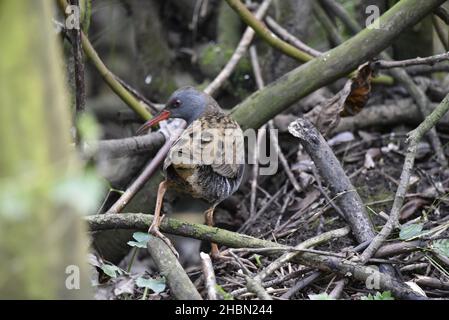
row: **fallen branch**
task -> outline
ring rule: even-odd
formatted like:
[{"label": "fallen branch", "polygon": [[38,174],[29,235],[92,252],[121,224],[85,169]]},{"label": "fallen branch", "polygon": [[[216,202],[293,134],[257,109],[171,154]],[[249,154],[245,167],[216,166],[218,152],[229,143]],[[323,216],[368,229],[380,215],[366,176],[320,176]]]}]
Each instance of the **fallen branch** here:
[{"label": "fallen branch", "polygon": [[[408,287],[401,282],[386,274],[381,273],[372,267],[361,265],[344,259],[305,252],[294,258],[294,262],[317,268],[326,272],[334,272],[344,277],[351,276],[355,279],[364,283],[369,277],[376,276],[379,281],[379,290],[390,290],[397,298],[410,299],[420,299],[424,298],[414,292]],[[281,248],[288,249],[289,247],[273,242],[256,238],[225,230],[200,224],[194,224],[169,218],[164,218],[159,229],[164,232],[216,243],[232,248]],[[115,229],[147,230],[153,219],[153,215],[125,213],[120,214],[92,215],[85,218],[91,231],[97,231]],[[279,250],[268,251],[264,250],[261,254],[270,256],[279,254]]]},{"label": "fallen branch", "polygon": [[313,161],[324,181],[332,193],[339,207],[344,214],[345,219],[351,227],[353,233],[359,243],[370,240],[374,237],[374,229],[371,221],[366,211],[363,203],[359,195],[346,175],[338,160],[323,137],[313,125],[306,119],[300,118],[290,124],[289,131],[293,136],[299,138],[300,142]]},{"label": "fallen branch", "polygon": [[432,128],[433,128],[449,109],[449,95],[447,95],[436,109],[415,129],[408,134],[408,146],[403,168],[400,179],[400,183],[396,193],[392,208],[390,213],[389,218],[378,235],[373,240],[361,255],[360,259],[364,263],[372,257],[377,250],[389,236],[393,230],[399,226],[399,216],[405,197],[408,187],[411,174],[413,168],[418,144],[424,135]]},{"label": "fallen branch", "polygon": [[96,142],[83,144],[83,152],[88,155],[95,155],[106,158],[116,158],[138,154],[144,152],[149,152],[158,150],[165,142],[165,136],[160,132],[155,132],[142,136],[138,136],[120,139],[108,140],[101,140]]},{"label": "fallen branch", "polygon": [[202,298],[170,248],[166,245],[164,241],[156,237],[150,236],[150,240],[148,241],[147,248],[150,254],[157,266],[159,271],[166,279],[171,292],[176,299],[181,300],[202,300]]}]

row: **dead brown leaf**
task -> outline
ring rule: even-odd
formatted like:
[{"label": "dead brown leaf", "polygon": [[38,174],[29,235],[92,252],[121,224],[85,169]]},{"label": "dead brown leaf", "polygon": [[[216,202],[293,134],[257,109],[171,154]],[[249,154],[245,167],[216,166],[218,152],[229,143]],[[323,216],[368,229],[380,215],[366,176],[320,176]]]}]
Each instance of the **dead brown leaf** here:
[{"label": "dead brown leaf", "polygon": [[353,116],[361,111],[368,101],[371,90],[371,81],[373,74],[373,70],[369,62],[359,67],[355,76],[347,81],[345,85],[341,91],[323,104],[319,105],[303,116],[313,123],[314,123],[318,130],[326,137],[331,131],[337,127],[341,117]]}]

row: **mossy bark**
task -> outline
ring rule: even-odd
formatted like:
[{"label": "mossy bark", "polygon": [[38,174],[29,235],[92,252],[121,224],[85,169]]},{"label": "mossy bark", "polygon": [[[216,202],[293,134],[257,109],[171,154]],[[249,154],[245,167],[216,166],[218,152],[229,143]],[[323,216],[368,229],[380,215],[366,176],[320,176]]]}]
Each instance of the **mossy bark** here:
[{"label": "mossy bark", "polygon": [[64,78],[60,68],[62,62],[54,31],[51,25],[53,3],[46,0],[29,1],[0,1],[0,37],[6,45],[2,47],[0,62],[0,144],[2,148],[0,155],[0,257],[0,297],[11,299],[37,299],[90,298],[90,286],[86,272],[87,241],[83,222],[78,213],[66,206],[62,207],[55,196],[56,185],[63,177],[75,173],[77,168],[70,144],[70,118]]},{"label": "mossy bark", "polygon": [[[327,272],[333,272],[345,277],[349,276],[362,282],[364,282],[374,275],[378,276],[379,284],[381,290],[390,290],[397,298],[410,299],[420,299],[422,297],[400,281],[369,266],[365,266],[343,259],[325,256],[304,252],[296,256],[292,261],[312,267]],[[195,238],[216,243],[233,248],[272,248],[274,249],[261,252],[262,255],[277,256],[283,252],[278,249],[288,248],[281,244],[217,228],[204,225],[200,225],[184,222],[178,220],[167,218],[162,221],[160,228],[163,232]],[[90,216],[86,218],[90,228],[97,231],[112,229],[121,229],[146,230],[153,219],[153,216],[141,214],[124,213],[120,214],[100,215]]]}]

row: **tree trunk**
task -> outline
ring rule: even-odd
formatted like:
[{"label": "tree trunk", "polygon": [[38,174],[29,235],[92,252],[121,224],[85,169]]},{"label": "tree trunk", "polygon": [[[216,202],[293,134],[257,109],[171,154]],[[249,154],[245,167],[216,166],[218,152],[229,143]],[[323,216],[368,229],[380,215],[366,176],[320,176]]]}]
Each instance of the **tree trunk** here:
[{"label": "tree trunk", "polygon": [[5,45],[1,48],[0,71],[0,144],[2,148],[0,155],[0,255],[0,298],[17,299],[70,299],[91,297],[86,264],[87,242],[84,224],[79,213],[59,196],[57,186],[70,174],[76,173],[76,165],[70,144],[70,118],[64,78],[59,68],[62,64],[59,49],[51,23],[53,14],[53,3],[46,0],[29,1],[0,1],[0,37]]}]

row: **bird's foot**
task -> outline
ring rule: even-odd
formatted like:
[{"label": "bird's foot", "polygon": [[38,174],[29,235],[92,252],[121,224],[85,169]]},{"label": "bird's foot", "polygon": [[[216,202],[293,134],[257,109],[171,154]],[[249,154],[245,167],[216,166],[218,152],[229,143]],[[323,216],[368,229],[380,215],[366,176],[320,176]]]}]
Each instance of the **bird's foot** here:
[{"label": "bird's foot", "polygon": [[170,249],[176,257],[178,260],[179,258],[179,254],[169,239],[159,231],[159,225],[163,218],[163,216],[160,221],[157,221],[156,224],[154,220],[152,224],[151,224],[149,228],[148,233],[162,240]]},{"label": "bird's foot", "polygon": [[230,262],[233,258],[229,256],[227,251],[220,252],[220,251],[215,243],[211,243],[211,250],[210,254],[211,258],[215,261]]}]

